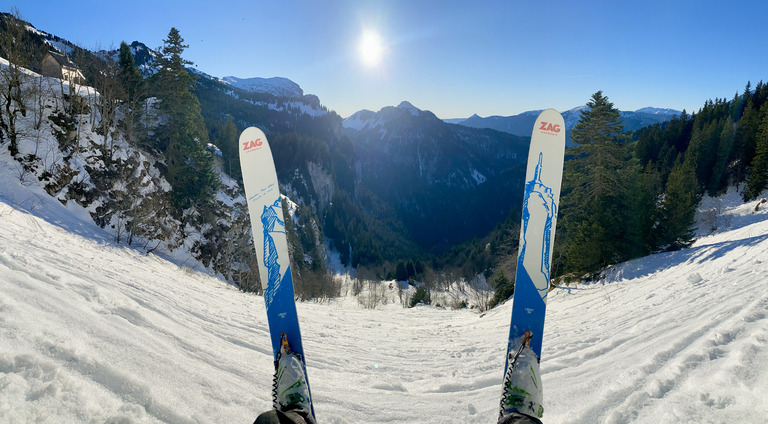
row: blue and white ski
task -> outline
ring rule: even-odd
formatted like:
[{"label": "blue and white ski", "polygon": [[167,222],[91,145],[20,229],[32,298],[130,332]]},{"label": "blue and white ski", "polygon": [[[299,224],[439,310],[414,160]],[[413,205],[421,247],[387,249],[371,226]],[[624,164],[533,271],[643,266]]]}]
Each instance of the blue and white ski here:
[{"label": "blue and white ski", "polygon": [[239,137],[239,152],[244,185],[252,228],[255,249],[258,257],[259,272],[267,314],[273,351],[273,359],[277,361],[281,346],[281,335],[285,335],[291,350],[299,356],[305,368],[303,347],[296,308],[286,233],[279,187],[271,150],[265,135],[261,130],[255,127],[248,127]]},{"label": "blue and white ski", "polygon": [[[550,271],[562,178],[565,142],[565,128],[564,121],[560,113],[553,109],[548,109],[541,112],[534,125],[529,152],[524,191],[522,218],[518,260],[513,301],[513,308],[508,342],[507,357],[518,350],[520,346],[513,346],[514,340],[519,340],[526,332],[530,330],[530,347],[540,360],[547,297],[550,279]],[[508,372],[505,366],[505,377]]]}]

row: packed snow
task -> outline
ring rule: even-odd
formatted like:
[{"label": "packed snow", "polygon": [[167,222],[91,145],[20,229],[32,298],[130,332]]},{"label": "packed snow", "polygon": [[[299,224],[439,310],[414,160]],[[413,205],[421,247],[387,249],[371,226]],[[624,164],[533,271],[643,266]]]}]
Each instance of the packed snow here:
[{"label": "packed snow", "polygon": [[[197,272],[161,257],[115,244],[111,235],[98,228],[77,204],[62,205],[35,185],[21,184],[7,161],[0,163],[0,422],[212,423],[249,422],[271,406],[270,392],[273,369],[263,298],[242,292],[213,275]],[[734,192],[723,198],[709,199],[702,205],[702,236],[690,249],[650,256],[613,267],[599,283],[564,285],[550,293],[542,362],[546,423],[764,423],[768,414],[768,205],[742,204]],[[347,280],[344,297],[327,302],[298,304],[315,410],[319,423],[495,423],[512,302],[483,313],[470,309],[453,310],[427,306],[404,309],[399,302],[362,302],[351,294]],[[372,284],[386,298],[396,298],[397,283]]]}]

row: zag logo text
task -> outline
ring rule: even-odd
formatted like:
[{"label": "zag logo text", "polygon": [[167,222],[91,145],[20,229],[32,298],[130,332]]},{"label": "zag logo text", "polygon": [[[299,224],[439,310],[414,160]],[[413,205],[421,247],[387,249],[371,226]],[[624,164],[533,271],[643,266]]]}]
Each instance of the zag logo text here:
[{"label": "zag logo text", "polygon": [[242,147],[243,151],[247,151],[261,147],[263,143],[261,139],[255,139],[257,140],[247,141],[242,143]]},{"label": "zag logo text", "polygon": [[542,121],[539,129],[543,131],[558,133],[559,133],[561,129],[559,124],[554,124]]}]

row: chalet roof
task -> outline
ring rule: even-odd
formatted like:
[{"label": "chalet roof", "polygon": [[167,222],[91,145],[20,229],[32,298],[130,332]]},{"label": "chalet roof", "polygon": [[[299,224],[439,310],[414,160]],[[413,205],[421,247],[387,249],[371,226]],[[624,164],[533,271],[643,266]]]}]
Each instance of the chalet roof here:
[{"label": "chalet roof", "polygon": [[67,67],[70,68],[77,69],[76,64],[69,59],[67,55],[58,52],[52,51],[47,52],[63,67]]}]

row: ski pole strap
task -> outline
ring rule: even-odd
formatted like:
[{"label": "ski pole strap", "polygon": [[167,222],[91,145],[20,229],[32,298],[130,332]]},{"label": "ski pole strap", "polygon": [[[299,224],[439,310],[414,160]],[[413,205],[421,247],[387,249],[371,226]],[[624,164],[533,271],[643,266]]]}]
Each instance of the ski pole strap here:
[{"label": "ski pole strap", "polygon": [[518,358],[526,346],[530,346],[530,342],[532,338],[532,333],[530,330],[526,330],[524,334],[522,343],[521,344],[512,361],[512,364],[515,364]]},{"label": "ski pole strap", "polygon": [[530,345],[530,342],[532,338],[532,333],[530,330],[526,330],[524,334],[524,335],[523,345]]},{"label": "ski pole strap", "polygon": [[291,353],[291,349],[289,344],[287,340],[287,336],[285,332],[281,333],[281,347],[280,352],[281,356],[285,354]]}]

